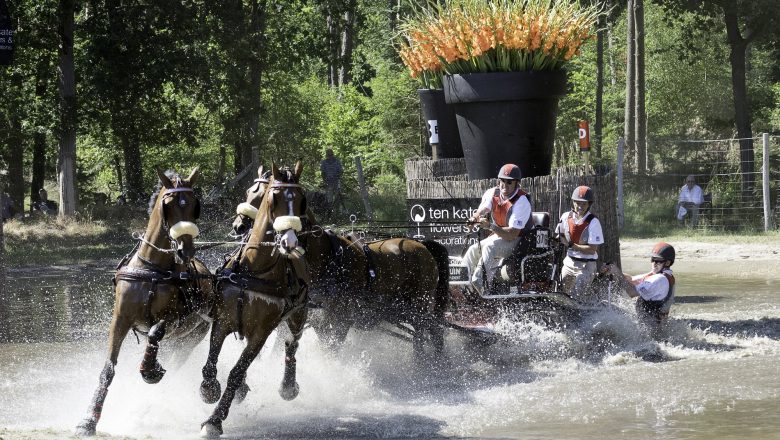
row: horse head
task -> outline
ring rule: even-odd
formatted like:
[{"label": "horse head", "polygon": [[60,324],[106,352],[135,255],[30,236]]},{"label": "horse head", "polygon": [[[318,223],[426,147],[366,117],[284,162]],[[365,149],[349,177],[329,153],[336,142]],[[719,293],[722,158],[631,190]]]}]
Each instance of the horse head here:
[{"label": "horse head", "polygon": [[258,178],[254,180],[252,186],[246,190],[246,200],[237,206],[236,211],[237,215],[232,224],[233,234],[236,236],[242,236],[251,231],[255,219],[270,179],[272,171],[270,170],[265,171],[262,165],[258,169]]},{"label": "horse head", "polygon": [[268,191],[263,201],[267,204],[268,219],[276,233],[281,236],[279,243],[283,252],[290,252],[298,247],[298,238],[296,234],[303,230],[303,218],[306,214],[306,195],[303,187],[298,183],[302,172],[302,165],[300,161],[295,164],[293,171],[287,168],[279,169],[274,163],[272,167],[272,179],[268,185]]},{"label": "horse head", "polygon": [[186,264],[195,256],[194,238],[200,233],[195,223],[200,213],[200,202],[194,193],[193,186],[199,174],[197,166],[185,180],[177,176],[169,177],[160,169],[156,170],[162,186],[158,195],[155,209],[159,208],[160,215],[163,228],[167,233],[169,240],[176,243],[176,256]]}]

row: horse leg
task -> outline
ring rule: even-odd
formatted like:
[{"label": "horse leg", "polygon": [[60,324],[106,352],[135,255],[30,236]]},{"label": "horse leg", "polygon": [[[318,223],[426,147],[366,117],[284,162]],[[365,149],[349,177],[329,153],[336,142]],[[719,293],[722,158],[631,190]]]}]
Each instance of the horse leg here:
[{"label": "horse leg", "polygon": [[308,308],[304,305],[290,315],[287,321],[292,337],[292,339],[285,342],[285,369],[283,379],[279,391],[280,396],[286,400],[293,400],[299,394],[299,386],[296,380],[296,360],[295,356],[307,317],[308,312]]},{"label": "horse leg", "polygon": [[228,334],[226,327],[218,318],[213,321],[211,333],[209,351],[206,362],[202,370],[202,374],[203,380],[200,386],[200,395],[203,402],[210,404],[216,403],[221,394],[221,386],[219,382],[216,378],[217,372],[217,363],[224,341]]},{"label": "horse leg", "polygon": [[96,427],[102,413],[102,409],[107,395],[108,389],[114,377],[118,356],[123,341],[130,329],[130,324],[123,320],[120,321],[117,313],[115,313],[111,324],[109,336],[109,359],[107,359],[99,377],[99,384],[94,394],[88,410],[88,416],[79,423],[75,430],[76,434],[80,436],[94,436],[96,433]]},{"label": "horse leg", "polygon": [[166,330],[166,324],[165,320],[161,320],[151,327],[148,333],[147,344],[143,359],[140,365],[140,372],[143,379],[146,383],[155,384],[161,380],[166,371],[159,363],[157,357],[160,341],[164,337]]},{"label": "horse leg", "polygon": [[223,433],[222,422],[228,416],[230,407],[237,391],[245,381],[247,369],[259,353],[268,337],[275,326],[271,326],[263,331],[263,334],[259,336],[256,341],[248,341],[247,346],[242,352],[236,364],[229,374],[225,391],[211,415],[205,422],[201,424],[201,437],[212,438],[217,437]]}]

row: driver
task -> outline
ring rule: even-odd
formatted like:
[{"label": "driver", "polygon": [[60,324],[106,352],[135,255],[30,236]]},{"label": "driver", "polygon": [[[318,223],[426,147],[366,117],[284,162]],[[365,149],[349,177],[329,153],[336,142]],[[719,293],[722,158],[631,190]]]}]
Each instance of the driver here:
[{"label": "driver", "polygon": [[645,274],[635,276],[625,275],[615,266],[610,264],[607,268],[609,272],[617,277],[621,286],[631,298],[636,298],[636,310],[639,321],[652,328],[656,328],[667,319],[671,307],[674,302],[675,279],[671,267],[675,260],[675,250],[673,246],[664,242],[659,242],[653,248],[650,255],[651,259],[651,271]]},{"label": "driver", "polygon": [[596,275],[599,246],[604,243],[602,227],[598,218],[590,211],[595,199],[593,190],[587,186],[578,186],[571,195],[572,209],[562,215],[556,231],[560,234],[560,240],[567,248],[566,256],[563,262],[562,273],[563,289],[574,297],[581,297],[587,294],[590,285]]},{"label": "driver", "polygon": [[[520,239],[522,231],[531,227],[531,220],[532,207],[527,193],[520,189],[521,172],[518,166],[513,164],[504,164],[498,172],[498,185],[487,190],[483,195],[480,205],[468,221],[492,232],[488,237],[470,246],[466,252],[463,262],[470,269],[472,286],[481,294],[484,288],[484,281],[487,277],[488,287],[492,281],[499,259],[509,257]],[[492,214],[492,223],[486,218],[487,214]]]}]

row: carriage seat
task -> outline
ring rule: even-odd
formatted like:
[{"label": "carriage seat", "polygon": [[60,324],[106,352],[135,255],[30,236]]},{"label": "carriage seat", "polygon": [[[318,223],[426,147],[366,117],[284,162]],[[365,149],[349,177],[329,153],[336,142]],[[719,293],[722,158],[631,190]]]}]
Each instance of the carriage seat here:
[{"label": "carriage seat", "polygon": [[551,264],[553,263],[553,254],[551,242],[552,232],[550,228],[550,214],[546,212],[533,212],[531,216],[531,226],[521,234],[521,238],[515,247],[511,256],[500,261],[498,277],[494,279],[497,283],[494,290],[500,291],[509,289],[510,285],[523,285],[530,282],[543,283],[549,282]]},{"label": "carriage seat", "polygon": [[550,214],[547,212],[532,212],[531,219],[532,217],[532,228],[543,227],[541,228],[550,229]]}]

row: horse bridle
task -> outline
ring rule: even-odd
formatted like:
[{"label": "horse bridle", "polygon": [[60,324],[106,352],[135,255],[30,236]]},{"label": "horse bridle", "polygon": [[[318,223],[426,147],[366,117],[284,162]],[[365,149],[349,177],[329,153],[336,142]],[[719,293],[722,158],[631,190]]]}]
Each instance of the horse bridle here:
[{"label": "horse bridle", "polygon": [[[179,200],[178,202],[179,206],[185,206],[187,202],[181,197],[181,193],[189,192],[194,194],[193,188],[189,187],[174,187],[166,190],[160,198],[161,215],[163,220],[163,227],[168,237],[172,242],[174,241],[170,235],[170,228],[165,214],[164,205],[165,200],[170,197],[178,196]],[[199,202],[196,197],[195,204],[196,204],[194,217],[197,219],[199,212]]]}]

